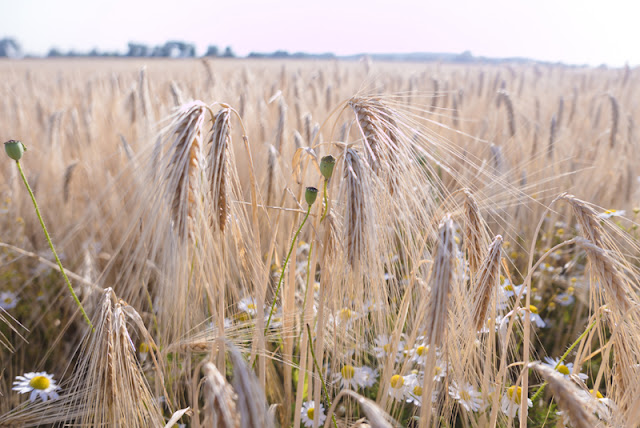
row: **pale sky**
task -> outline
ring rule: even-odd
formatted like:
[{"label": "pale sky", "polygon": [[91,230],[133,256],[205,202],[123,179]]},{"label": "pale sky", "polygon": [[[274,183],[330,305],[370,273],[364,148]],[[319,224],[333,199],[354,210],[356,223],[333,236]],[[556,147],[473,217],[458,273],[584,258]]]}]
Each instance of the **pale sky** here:
[{"label": "pale sky", "polygon": [[640,2],[631,0],[527,0],[394,0],[323,0],[319,1],[293,0],[167,0],[0,0],[0,37],[15,37],[27,53],[46,54],[53,45],[65,52],[71,49],[86,52],[93,49],[126,53],[129,40],[157,46],[171,39],[195,43],[199,54],[203,54],[209,44],[216,44],[221,50],[229,44],[237,54],[245,55],[252,51],[271,52],[278,49],[316,53],[331,52],[338,54],[412,52],[461,52],[469,49],[476,56],[506,57],[519,56],[578,64],[640,65]]}]

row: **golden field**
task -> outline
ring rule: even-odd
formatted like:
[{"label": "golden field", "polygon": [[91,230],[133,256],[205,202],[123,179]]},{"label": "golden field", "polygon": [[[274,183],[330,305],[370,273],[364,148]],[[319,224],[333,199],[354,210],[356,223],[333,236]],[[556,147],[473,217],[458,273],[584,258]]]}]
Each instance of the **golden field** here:
[{"label": "golden field", "polygon": [[20,140],[28,148],[20,161],[59,256],[94,329],[85,321],[54,261],[16,162],[5,156],[0,181],[0,426],[137,426],[242,427],[293,426],[376,427],[639,426],[640,326],[637,218],[639,211],[638,71],[634,69],[574,68],[560,65],[522,64],[485,65],[319,61],[67,59],[0,61],[0,130],[3,141]]}]

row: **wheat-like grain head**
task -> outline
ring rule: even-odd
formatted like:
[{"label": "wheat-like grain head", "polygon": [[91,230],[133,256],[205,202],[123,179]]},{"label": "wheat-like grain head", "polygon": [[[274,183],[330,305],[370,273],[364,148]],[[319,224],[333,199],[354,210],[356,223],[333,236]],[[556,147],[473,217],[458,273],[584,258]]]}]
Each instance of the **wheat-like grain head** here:
[{"label": "wheat-like grain head", "polygon": [[484,324],[492,295],[494,295],[499,283],[500,271],[500,266],[502,251],[502,244],[503,240],[501,235],[497,235],[490,246],[486,257],[478,272],[476,284],[473,294],[473,315],[472,317],[476,330],[480,330]]},{"label": "wheat-like grain head", "polygon": [[577,428],[593,428],[597,426],[601,426],[594,414],[597,405],[594,398],[580,389],[563,375],[556,370],[539,363],[531,363],[528,365],[538,371],[547,382],[559,407],[567,416],[572,425]]},{"label": "wheat-like grain head", "polygon": [[439,228],[437,246],[432,268],[429,282],[430,290],[430,294],[426,318],[426,335],[429,341],[438,346],[442,346],[446,335],[449,316],[449,298],[454,279],[454,275],[456,254],[456,248],[453,222],[450,216],[446,216],[441,222]]}]

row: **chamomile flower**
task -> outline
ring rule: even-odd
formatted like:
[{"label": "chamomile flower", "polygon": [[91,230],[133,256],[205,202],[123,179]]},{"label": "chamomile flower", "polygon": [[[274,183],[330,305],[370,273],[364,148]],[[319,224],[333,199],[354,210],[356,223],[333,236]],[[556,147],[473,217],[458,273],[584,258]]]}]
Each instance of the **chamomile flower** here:
[{"label": "chamomile flower", "polygon": [[522,308],[520,310],[520,314],[523,319],[524,319],[525,312],[529,312],[530,316],[530,321],[540,328],[544,328],[546,325],[545,321],[541,318],[538,312],[539,312],[537,307],[533,305],[530,305],[528,311],[526,309]]},{"label": "chamomile flower", "polygon": [[373,386],[376,382],[378,377],[378,369],[373,369],[367,366],[363,366],[358,368],[358,372],[355,377],[359,385],[364,388],[369,388]]},{"label": "chamomile flower", "polygon": [[361,382],[360,379],[360,372],[359,368],[348,364],[342,366],[339,372],[335,374],[335,379],[340,382],[342,388],[356,389]]},{"label": "chamomile flower", "polygon": [[375,345],[374,347],[374,351],[376,358],[381,359],[393,354],[395,355],[399,349],[402,349],[404,344],[403,341],[400,341],[395,353],[392,347],[392,342],[391,338],[387,335],[378,335],[374,340]]},{"label": "chamomile flower", "polygon": [[[238,308],[239,310],[248,314],[253,317],[258,313],[258,304],[255,298],[251,297],[245,297],[238,302]],[[264,305],[262,309],[264,311]]]},{"label": "chamomile flower", "polygon": [[561,293],[554,298],[554,301],[562,306],[567,306],[571,304],[575,301],[575,297],[574,296],[567,293]]},{"label": "chamomile flower", "polygon": [[[555,358],[545,357],[542,364],[562,374],[565,378],[569,379],[573,371],[573,363],[569,363],[561,362],[559,358]],[[581,373],[576,374],[580,379],[584,381],[588,379],[588,375]]]},{"label": "chamomile flower", "polygon": [[[512,284],[510,280],[502,276],[501,277],[501,286],[503,293],[506,297],[519,296],[524,285],[516,285]],[[522,293],[522,295],[526,294],[526,288]]]},{"label": "chamomile flower", "polygon": [[416,343],[411,351],[410,350],[411,359],[410,361],[421,365],[425,364],[429,351],[429,345],[422,343]]},{"label": "chamomile flower", "polygon": [[316,406],[314,401],[307,401],[302,405],[301,412],[301,420],[305,427],[312,427],[314,422],[314,417],[318,417],[318,426],[322,426],[326,418],[326,417],[322,403]]},{"label": "chamomile flower", "polygon": [[608,219],[612,217],[621,216],[623,216],[627,213],[623,210],[609,209],[602,213],[598,214],[598,217],[602,219]]},{"label": "chamomile flower", "polygon": [[433,380],[436,382],[440,381],[445,377],[447,370],[447,362],[440,359],[438,359],[434,367],[434,375]]},{"label": "chamomile flower", "polygon": [[149,345],[147,342],[141,342],[138,347],[138,353],[139,359],[141,362],[145,362],[148,356],[149,350],[150,350]]},{"label": "chamomile flower", "polygon": [[15,293],[8,291],[0,292],[0,308],[7,310],[15,308],[19,299]]},{"label": "chamomile flower", "polygon": [[483,401],[481,392],[474,389],[470,384],[466,383],[459,386],[455,381],[449,387],[449,395],[457,401],[465,410],[475,412],[479,411],[483,406]]},{"label": "chamomile flower", "polygon": [[[419,407],[422,405],[423,397],[423,377],[414,374],[410,374],[412,375],[405,376],[404,380],[405,384],[405,401],[408,403],[412,403]],[[434,387],[432,394],[431,401],[434,402],[437,400],[438,392]]]},{"label": "chamomile flower", "polygon": [[[511,386],[507,390],[503,396],[501,402],[501,409],[508,417],[513,418],[515,417],[519,410],[521,405],[523,392],[521,387]],[[527,396],[527,403],[528,407],[532,407],[533,405],[532,401]]]},{"label": "chamomile flower", "polygon": [[13,390],[21,394],[24,393],[30,393],[29,401],[35,402],[38,397],[44,402],[56,399],[60,397],[56,391],[60,389],[53,377],[54,376],[44,372],[31,372],[25,374],[22,376],[17,376],[13,384]]},{"label": "chamomile flower", "polygon": [[396,374],[391,377],[388,392],[391,397],[398,401],[403,401],[406,389],[405,382],[405,378],[398,374]]},{"label": "chamomile flower", "polygon": [[345,328],[349,328],[355,321],[361,317],[361,314],[355,311],[345,307],[339,310],[336,314],[331,316],[330,322],[337,324],[337,326]]}]

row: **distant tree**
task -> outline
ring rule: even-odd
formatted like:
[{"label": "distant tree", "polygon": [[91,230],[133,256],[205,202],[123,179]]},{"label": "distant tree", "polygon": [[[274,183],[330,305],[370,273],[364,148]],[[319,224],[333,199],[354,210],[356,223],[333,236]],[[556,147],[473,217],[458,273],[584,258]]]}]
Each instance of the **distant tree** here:
[{"label": "distant tree", "polygon": [[214,45],[209,45],[211,46],[208,46],[205,56],[210,57],[217,57],[219,54],[219,50],[218,46]]},{"label": "distant tree", "polygon": [[132,57],[145,57],[151,55],[151,48],[145,44],[133,43],[129,42],[128,45],[128,49],[127,56]]},{"label": "distant tree", "polygon": [[17,41],[11,38],[5,38],[0,40],[0,57],[17,58],[22,57],[22,51],[20,46]]},{"label": "distant tree", "polygon": [[230,46],[227,46],[225,49],[223,56],[223,57],[227,58],[231,58],[235,57],[235,54]]},{"label": "distant tree", "polygon": [[47,57],[60,57],[65,55],[57,48],[54,47],[50,49],[47,55]]}]

